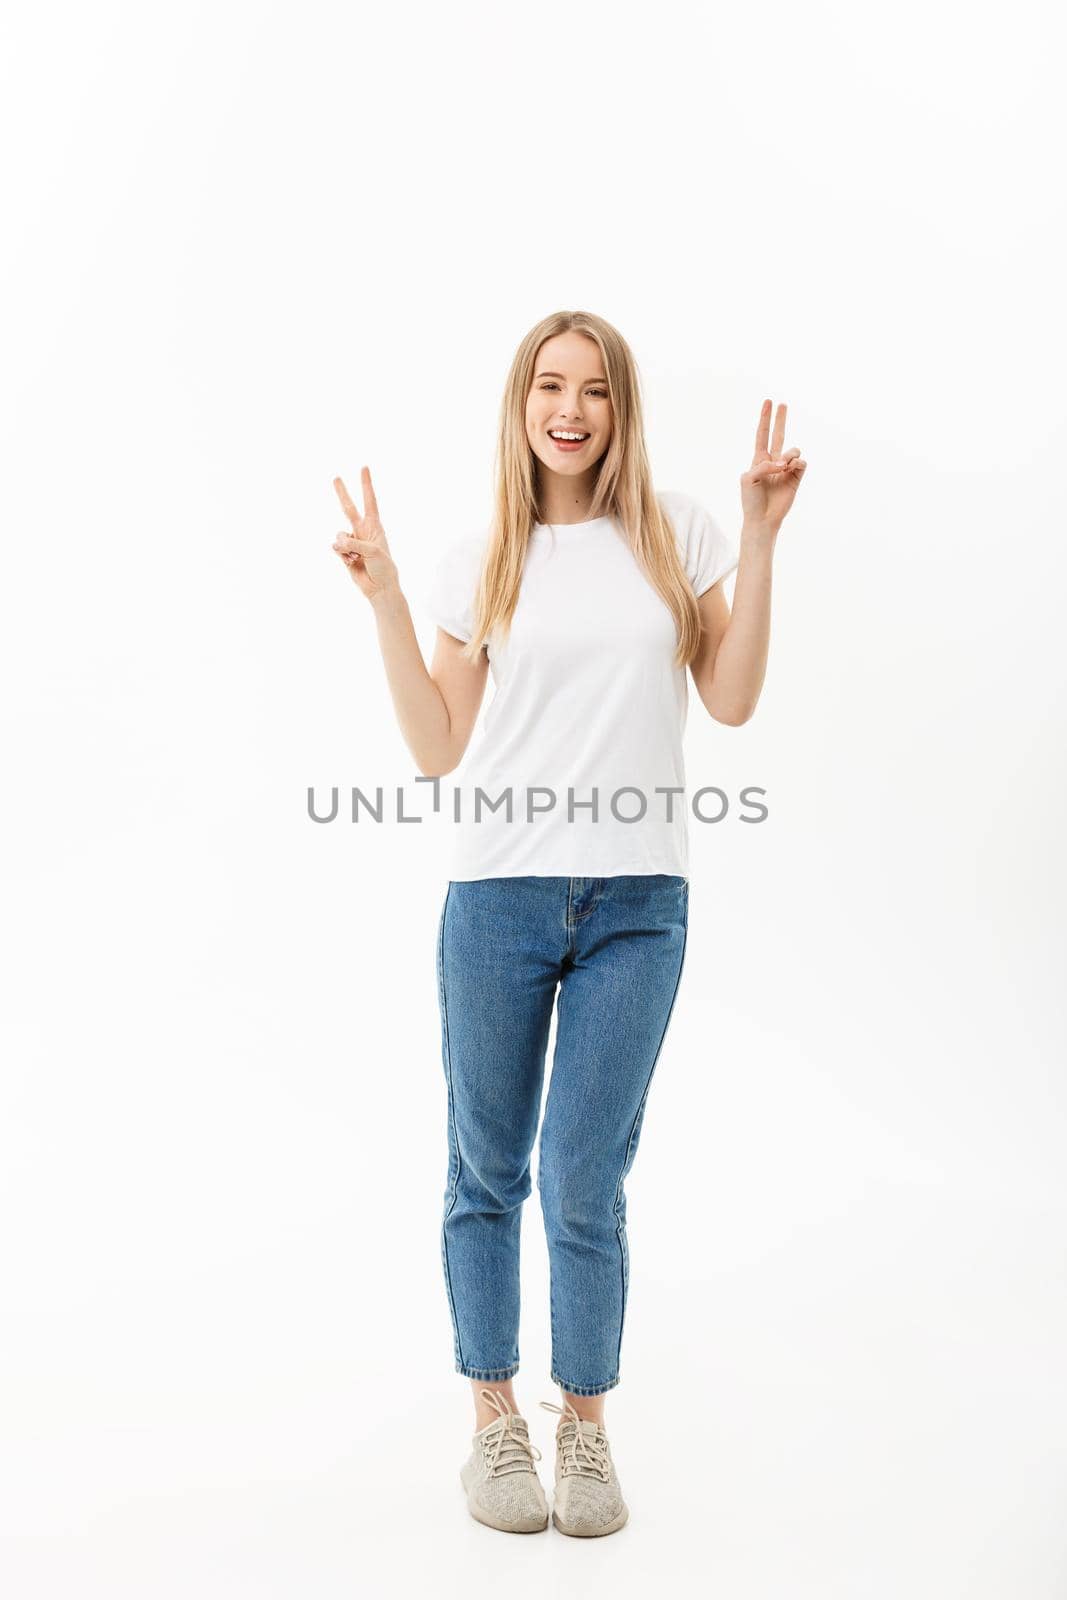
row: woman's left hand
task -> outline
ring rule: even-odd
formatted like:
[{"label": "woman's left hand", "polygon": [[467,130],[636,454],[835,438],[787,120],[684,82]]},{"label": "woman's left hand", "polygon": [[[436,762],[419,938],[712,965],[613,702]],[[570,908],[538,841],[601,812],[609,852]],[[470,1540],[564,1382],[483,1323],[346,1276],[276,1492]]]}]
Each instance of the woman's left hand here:
[{"label": "woman's left hand", "polygon": [[743,519],[746,524],[768,528],[776,532],[792,504],[807,464],[796,447],[783,453],[787,405],[779,404],[775,421],[773,438],[768,446],[772,401],[768,398],[763,404],[757,429],[754,455],[751,467],[741,476]]}]

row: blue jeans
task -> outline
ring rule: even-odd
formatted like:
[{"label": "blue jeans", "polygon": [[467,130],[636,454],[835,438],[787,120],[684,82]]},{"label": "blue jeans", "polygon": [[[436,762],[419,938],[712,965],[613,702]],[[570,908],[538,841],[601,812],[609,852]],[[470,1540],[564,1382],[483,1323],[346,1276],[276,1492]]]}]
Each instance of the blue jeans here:
[{"label": "blue jeans", "polygon": [[624,1182],[636,1154],[649,1088],[677,994],[687,941],[688,880],[665,874],[589,878],[524,876],[449,882],[440,920],[437,953],[443,1061],[447,1083],[449,1162],[442,1237],[442,1258],[454,1334],[455,1370],[473,1379],[506,1380],[519,1368],[521,1206],[531,1191],[530,1158],[537,1131],[551,1016],[558,990],[556,1043],[539,1145],[538,1185],[550,1259],[552,1381],[575,1395],[596,1395],[617,1386],[629,1275]]}]

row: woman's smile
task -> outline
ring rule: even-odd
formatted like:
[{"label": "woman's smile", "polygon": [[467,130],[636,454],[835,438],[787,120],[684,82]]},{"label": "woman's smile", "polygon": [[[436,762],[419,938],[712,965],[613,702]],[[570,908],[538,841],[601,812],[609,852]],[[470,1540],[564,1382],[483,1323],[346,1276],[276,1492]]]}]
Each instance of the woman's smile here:
[{"label": "woman's smile", "polygon": [[568,430],[562,429],[557,431],[550,430],[549,435],[557,449],[566,452],[572,452],[580,450],[588,441],[591,436],[589,433],[583,433],[578,439],[573,436],[581,430]]}]

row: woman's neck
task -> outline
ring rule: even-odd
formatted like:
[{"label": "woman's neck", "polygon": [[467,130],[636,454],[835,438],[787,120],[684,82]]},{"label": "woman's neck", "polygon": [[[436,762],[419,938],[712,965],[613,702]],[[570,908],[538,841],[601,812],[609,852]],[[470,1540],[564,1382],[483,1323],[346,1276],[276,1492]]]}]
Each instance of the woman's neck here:
[{"label": "woman's neck", "polygon": [[591,521],[590,511],[596,486],[596,474],[593,470],[580,476],[570,477],[542,471],[538,484],[541,520],[547,524],[562,525]]}]

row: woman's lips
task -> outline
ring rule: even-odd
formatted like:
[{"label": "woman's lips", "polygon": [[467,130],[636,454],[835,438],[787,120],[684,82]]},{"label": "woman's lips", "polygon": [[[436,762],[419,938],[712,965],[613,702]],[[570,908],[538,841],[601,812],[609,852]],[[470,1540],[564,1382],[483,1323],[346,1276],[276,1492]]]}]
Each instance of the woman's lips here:
[{"label": "woman's lips", "polygon": [[551,434],[549,434],[550,441],[560,450],[564,452],[573,452],[582,449],[589,441],[589,435],[584,439],[578,441],[564,440],[557,439]]}]

